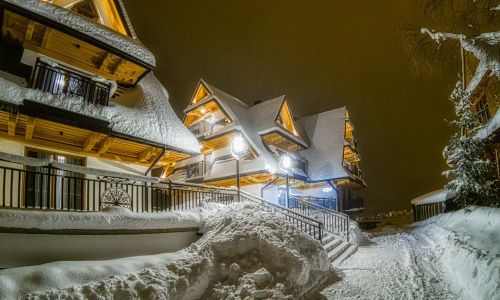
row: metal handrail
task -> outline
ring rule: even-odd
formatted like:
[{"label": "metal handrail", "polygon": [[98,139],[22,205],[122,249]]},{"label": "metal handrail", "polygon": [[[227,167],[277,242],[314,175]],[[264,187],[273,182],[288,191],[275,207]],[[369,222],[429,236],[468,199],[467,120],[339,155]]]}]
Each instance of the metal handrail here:
[{"label": "metal handrail", "polygon": [[292,199],[302,205],[297,207],[302,213],[320,220],[324,225],[324,230],[343,238],[347,241],[349,241],[349,216],[345,214],[307,201],[302,199],[294,198]]}]

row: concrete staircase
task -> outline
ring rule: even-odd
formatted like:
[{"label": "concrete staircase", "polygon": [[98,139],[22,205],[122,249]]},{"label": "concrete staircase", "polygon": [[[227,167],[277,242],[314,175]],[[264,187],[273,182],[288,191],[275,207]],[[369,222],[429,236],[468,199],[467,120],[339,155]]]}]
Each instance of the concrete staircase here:
[{"label": "concrete staircase", "polygon": [[327,252],[330,260],[334,266],[338,266],[345,260],[357,251],[357,245],[344,241],[338,237],[332,234],[327,232],[323,237],[322,242],[324,248]]}]

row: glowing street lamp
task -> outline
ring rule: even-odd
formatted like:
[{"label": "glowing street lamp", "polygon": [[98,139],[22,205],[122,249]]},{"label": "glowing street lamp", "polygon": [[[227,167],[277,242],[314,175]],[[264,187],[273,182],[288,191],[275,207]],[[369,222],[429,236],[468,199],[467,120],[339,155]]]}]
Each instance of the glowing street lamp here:
[{"label": "glowing street lamp", "polygon": [[292,158],[288,155],[286,155],[281,157],[279,165],[280,169],[286,174],[286,199],[287,207],[289,207],[289,173],[292,167]]},{"label": "glowing street lamp", "polygon": [[237,135],[233,140],[231,144],[231,152],[233,156],[236,160],[236,166],[237,184],[237,188],[238,202],[240,199],[240,169],[239,162],[240,158],[244,157],[246,154],[248,150],[248,146],[247,144],[241,135]]}]

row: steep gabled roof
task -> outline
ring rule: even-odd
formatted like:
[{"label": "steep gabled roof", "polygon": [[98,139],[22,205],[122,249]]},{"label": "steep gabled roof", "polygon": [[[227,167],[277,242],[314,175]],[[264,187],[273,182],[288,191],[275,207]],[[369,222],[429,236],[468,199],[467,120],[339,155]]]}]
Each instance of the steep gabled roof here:
[{"label": "steep gabled roof", "polygon": [[348,173],[343,166],[343,154],[345,134],[346,111],[346,107],[340,108],[305,117],[299,120],[310,141],[309,148],[299,152],[308,162],[308,172],[309,178],[313,181],[331,180],[335,179],[349,177]]},{"label": "steep gabled roof", "polygon": [[11,6],[16,7],[35,14],[42,17],[44,20],[48,20],[59,24],[66,27],[70,31],[77,32],[92,40],[96,40],[104,44],[108,47],[115,49],[125,56],[145,64],[150,68],[154,68],[156,63],[154,55],[138,40],[133,32],[130,22],[120,2],[120,8],[124,16],[123,20],[126,24],[133,37],[123,35],[104,25],[95,22],[85,17],[72,12],[64,8],[37,0],[1,0],[0,3],[5,3]]},{"label": "steep gabled roof", "polygon": [[[249,112],[249,106],[244,102],[237,98],[232,96],[225,92],[209,84],[205,80],[200,80],[209,90],[213,98],[214,96],[220,105],[233,121],[233,125],[229,127],[233,130],[236,129],[242,133],[250,144],[250,145],[259,157],[262,172],[264,170],[266,165],[278,169],[278,162],[276,157],[275,157],[267,150],[260,137],[255,130],[255,123],[252,119],[252,116]],[[245,164],[242,164],[242,172],[245,172]],[[251,168],[251,163],[247,165]]]}]

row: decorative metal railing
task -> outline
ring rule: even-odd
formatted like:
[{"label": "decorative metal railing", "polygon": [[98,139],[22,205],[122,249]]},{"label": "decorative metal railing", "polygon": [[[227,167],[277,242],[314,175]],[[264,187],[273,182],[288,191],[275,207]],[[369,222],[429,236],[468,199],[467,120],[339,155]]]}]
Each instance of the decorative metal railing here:
[{"label": "decorative metal railing", "polygon": [[323,225],[321,221],[298,212],[269,202],[242,191],[238,193],[237,189],[229,189],[170,181],[158,182],[150,182],[126,178],[105,176],[86,175],[49,166],[38,167],[26,166],[18,169],[19,164],[3,162],[0,168],[0,208],[24,208],[44,210],[83,211],[99,211],[108,206],[117,206],[126,207],[135,212],[159,212],[188,209],[198,207],[204,201],[228,204],[237,202],[248,201],[258,204],[263,210],[271,212],[295,224],[298,228],[317,239],[321,240],[323,233]]},{"label": "decorative metal railing", "polygon": [[315,219],[323,223],[325,231],[330,232],[348,241],[349,241],[349,221],[350,219],[348,215],[339,212],[314,203],[312,203],[298,197],[291,196],[288,201],[289,205],[289,209],[300,213],[307,216]]},{"label": "decorative metal railing", "polygon": [[85,76],[59,66],[52,66],[37,59],[30,81],[30,87],[54,94],[63,94],[83,97],[84,100],[93,104],[108,106],[109,102],[111,85],[95,81]]}]

